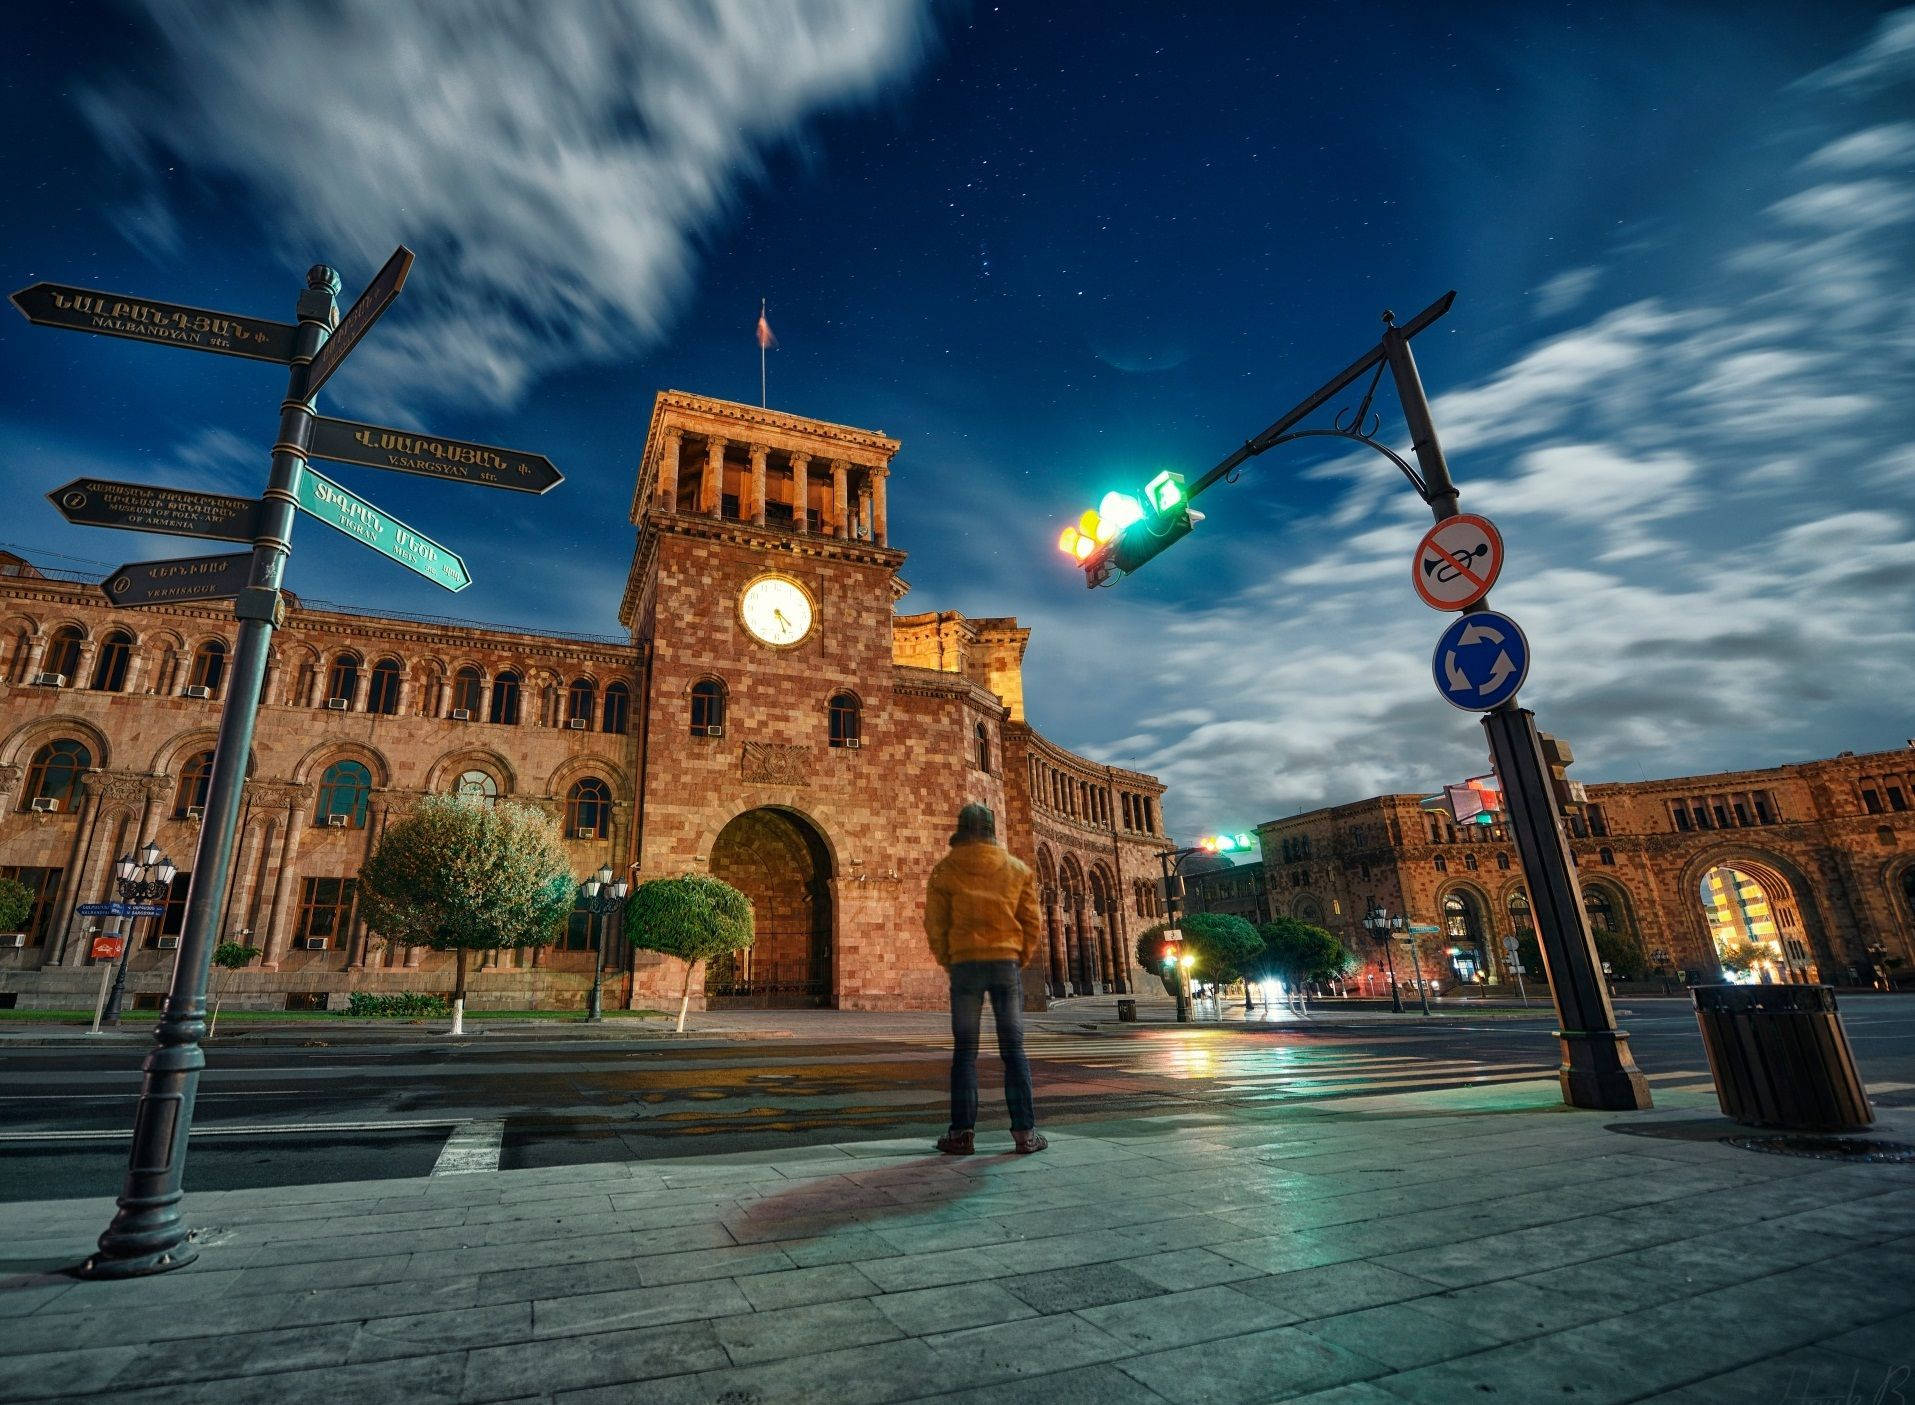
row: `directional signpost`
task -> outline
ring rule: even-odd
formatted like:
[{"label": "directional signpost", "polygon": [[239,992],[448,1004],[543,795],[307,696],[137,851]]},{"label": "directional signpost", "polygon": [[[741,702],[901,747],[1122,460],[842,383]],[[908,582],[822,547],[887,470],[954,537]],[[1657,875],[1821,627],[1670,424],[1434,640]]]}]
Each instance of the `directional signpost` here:
[{"label": "directional signpost", "polygon": [[249,552],[220,556],[135,562],[124,565],[107,577],[102,588],[111,604],[122,607],[184,604],[210,600],[235,599],[247,583],[253,554]]},{"label": "directional signpost", "polygon": [[407,431],[318,416],[314,419],[309,454],[315,458],[541,495],[564,479],[549,459],[541,455],[423,435]]},{"label": "directional signpost", "polygon": [[1427,531],[1418,546],[1412,571],[1414,587],[1425,603],[1439,610],[1462,610],[1484,598],[1500,573],[1504,553],[1502,537],[1486,518],[1465,514],[1444,519]]},{"label": "directional signpost", "polygon": [[259,503],[251,498],[153,487],[149,485],[97,479],[75,479],[47,495],[70,524],[249,543],[258,535]]},{"label": "directional signpost", "polygon": [[472,581],[461,557],[386,514],[368,502],[308,467],[296,487],[300,509],[452,592],[462,590]]},{"label": "directional signpost", "polygon": [[1523,632],[1510,618],[1493,611],[1479,611],[1461,616],[1441,635],[1433,657],[1433,671],[1439,693],[1454,706],[1471,711],[1491,711],[1516,695],[1526,677],[1530,653]]},{"label": "directional signpost", "polygon": [[292,362],[295,326],[164,302],[42,282],[13,294],[10,300],[33,324],[93,333],[283,364]]},{"label": "directional signpost", "polygon": [[[460,557],[308,467],[309,456],[539,494],[562,480],[556,468],[542,456],[315,416],[313,399],[400,292],[414,256],[403,247],[396,251],[342,320],[337,313],[338,274],[322,264],[309,270],[294,326],[49,284],[38,284],[13,295],[16,306],[37,324],[289,364],[267,488],[258,500],[80,478],[48,495],[68,521],[80,524],[252,543],[250,554],[130,563],[109,577],[103,589],[115,605],[157,605],[232,598],[238,626],[166,1009],[147,1059],[119,1210],[79,1275],[114,1279],[163,1272],[191,1262],[198,1256],[181,1213],[184,1167],[205,1037],[208,977],[233,861],[238,819],[272,635],[283,617],[282,583],[297,509],[312,515],[449,590],[462,590],[472,580]],[[157,905],[101,904],[80,909],[90,915],[160,915]]]}]

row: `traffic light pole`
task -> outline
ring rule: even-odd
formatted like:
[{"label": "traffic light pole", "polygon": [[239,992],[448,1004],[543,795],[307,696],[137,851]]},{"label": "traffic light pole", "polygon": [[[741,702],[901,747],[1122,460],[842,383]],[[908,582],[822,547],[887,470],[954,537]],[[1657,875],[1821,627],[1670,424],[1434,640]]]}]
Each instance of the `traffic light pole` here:
[{"label": "traffic light pole", "polygon": [[[1163,868],[1166,913],[1169,928],[1179,928],[1182,904],[1181,882],[1175,870],[1184,858],[1199,850],[1178,851],[1174,856],[1166,851],[1160,851],[1160,862]],[[1190,1022],[1191,1014],[1188,990],[1188,973],[1181,962],[1181,949],[1178,954],[1180,959],[1173,963],[1173,994],[1175,999],[1177,1022]]]}]

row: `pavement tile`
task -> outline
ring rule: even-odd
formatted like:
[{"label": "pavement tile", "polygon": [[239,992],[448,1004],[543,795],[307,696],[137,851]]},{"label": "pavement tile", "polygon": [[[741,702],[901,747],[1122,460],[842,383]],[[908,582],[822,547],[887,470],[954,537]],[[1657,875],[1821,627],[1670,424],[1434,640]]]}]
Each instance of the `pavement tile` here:
[{"label": "pavement tile", "polygon": [[1830,1405],[1891,1405],[1913,1384],[1910,1367],[1860,1361],[1821,1346],[1797,1349],[1643,1399],[1673,1405],[1749,1405],[1753,1402],[1815,1402]]},{"label": "pavement tile", "polygon": [[754,1310],[762,1312],[806,1304],[869,1296],[880,1292],[875,1284],[852,1264],[837,1264],[742,1276],[736,1282]]},{"label": "pavement tile", "polygon": [[1124,1261],[1126,1269],[1168,1290],[1176,1291],[1238,1281],[1259,1276],[1259,1271],[1203,1248],[1191,1248],[1154,1254]]},{"label": "pavement tile", "polygon": [[1074,1314],[1019,1319],[992,1325],[945,1332],[920,1338],[933,1352],[940,1364],[932,1380],[949,1379],[955,1384],[980,1384],[993,1380],[1047,1373],[1113,1359],[1129,1354],[1127,1345]]},{"label": "pavement tile", "polygon": [[1148,1352],[1288,1325],[1296,1320],[1295,1314],[1276,1304],[1244,1295],[1227,1286],[1216,1285],[1145,1299],[1079,1309],[1078,1315],[1127,1344],[1133,1352]]},{"label": "pavement tile", "polygon": [[17,1275],[0,1279],[0,1321],[44,1311],[63,1312],[65,1307],[53,1308],[53,1303],[79,1286],[76,1280],[52,1274]]},{"label": "pavement tile", "polygon": [[1549,1266],[1601,1257],[1667,1238],[1667,1230],[1627,1217],[1598,1215],[1420,1248],[1413,1251],[1378,1257],[1377,1261],[1451,1287],[1526,1275]]},{"label": "pavement tile", "polygon": [[731,1367],[647,1382],[641,1397],[627,1385],[557,1394],[556,1399],[566,1405],[631,1405],[638,1399],[645,1405],[845,1405],[872,1405],[923,1398],[928,1382],[937,1382],[940,1358],[919,1340],[897,1340],[740,1367]]},{"label": "pavement tile", "polygon": [[357,1323],[308,1325],[292,1329],[255,1331],[231,1335],[192,1338],[167,1343],[162,1350],[143,1350],[138,1360],[121,1372],[114,1385],[128,1388],[196,1381],[217,1381],[243,1375],[256,1375],[343,1364],[360,1329]]},{"label": "pavement tile", "polygon": [[1292,1398],[1292,1405],[1400,1405],[1400,1399],[1370,1381],[1359,1381]]},{"label": "pavement tile", "polygon": [[452,1405],[460,1400],[466,1353],[461,1351],[389,1361],[242,1377],[214,1384],[199,1382],[149,1388],[113,1389],[110,1405],[208,1405],[209,1401],[238,1405],[254,1401],[270,1401],[274,1405],[368,1405],[402,1401],[406,1405]]},{"label": "pavement tile", "polygon": [[50,1311],[0,1324],[0,1354],[174,1341],[178,1339],[253,1330],[280,1325],[277,1319],[292,1299],[287,1295],[238,1298],[228,1295],[205,1299],[186,1299],[161,1312],[137,1308],[80,1312]]},{"label": "pavement tile", "polygon": [[1056,1313],[1163,1295],[1167,1291],[1157,1284],[1115,1264],[1097,1264],[1050,1270],[999,1279],[1000,1286],[1041,1313]]},{"label": "pavement tile", "polygon": [[[445,1278],[405,1279],[402,1291],[387,1283],[337,1287],[328,1280],[325,1287],[292,1294],[272,1319],[256,1318],[260,1325],[287,1327],[316,1322],[362,1321],[389,1313],[400,1298],[411,1312],[466,1308],[478,1303],[479,1277],[468,1275]],[[258,1312],[260,1299],[249,1293],[221,1304],[234,1313]]]},{"label": "pavement tile", "polygon": [[362,1323],[346,1358],[354,1362],[382,1361],[401,1357],[430,1355],[457,1348],[481,1346],[533,1337],[532,1303],[519,1302],[391,1316],[376,1316]]},{"label": "pavement tile", "polygon": [[1006,1291],[995,1281],[950,1284],[882,1295],[871,1301],[908,1336],[919,1336],[1035,1316],[1035,1309]]},{"label": "pavement tile", "polygon": [[[400,1281],[409,1277],[423,1277],[409,1255],[403,1253],[339,1261],[323,1261],[323,1269],[311,1263],[296,1261],[241,1269],[222,1290],[244,1297],[300,1291],[318,1280],[332,1287],[347,1287]],[[166,1276],[170,1286],[173,1274]]]},{"label": "pavement tile", "polygon": [[1644,1379],[1641,1344],[1626,1352],[1594,1350],[1564,1342],[1560,1334],[1525,1341],[1375,1379],[1373,1385],[1415,1405],[1492,1398],[1522,1402],[1572,1399],[1580,1405],[1598,1405],[1635,1399],[1656,1389],[1655,1382]]},{"label": "pavement tile", "polygon": [[1291,1327],[1280,1328],[1186,1346],[1123,1361],[1119,1368],[1169,1400],[1177,1402],[1237,1402],[1281,1400],[1380,1375],[1388,1369],[1384,1365]]},{"label": "pavement tile", "polygon": [[689,1282],[712,1278],[771,1272],[793,1268],[795,1264],[779,1250],[765,1246],[736,1246],[644,1257],[631,1260],[630,1265],[642,1286]]},{"label": "pavement tile", "polygon": [[[634,1398],[633,1383],[719,1367],[729,1362],[709,1322],[685,1322],[650,1328],[628,1329],[567,1337],[560,1348],[545,1340],[476,1349],[468,1352],[461,1396],[464,1401],[491,1401],[529,1394],[549,1394],[584,1386],[619,1385],[628,1400]],[[642,1394],[652,1399],[650,1383]]]},{"label": "pavement tile", "polygon": [[1361,1250],[1341,1244],[1332,1231],[1312,1231],[1229,1241],[1209,1246],[1219,1255],[1267,1274],[1279,1274],[1363,1257]]},{"label": "pavement tile", "polygon": [[[1915,1365],[1915,1312],[1904,1312],[1828,1339],[1821,1344],[1844,1355],[1885,1365]],[[1905,1392],[1915,1398],[1915,1381],[1909,1381]]]},{"label": "pavement tile", "polygon": [[125,1369],[148,1355],[143,1346],[122,1345],[107,1347],[0,1356],[0,1399],[11,1402],[44,1399],[64,1399],[105,1389]]},{"label": "pavement tile", "polygon": [[1001,1381],[931,1398],[941,1405],[1150,1405],[1165,1399],[1113,1365],[1100,1364],[1051,1374]]},{"label": "pavement tile", "polygon": [[748,1365],[815,1352],[821,1344],[829,1343],[836,1347],[856,1346],[898,1339],[905,1334],[866,1298],[851,1298],[723,1318],[712,1324],[716,1336],[735,1365]]},{"label": "pavement tile", "polygon": [[894,1256],[898,1253],[889,1243],[873,1232],[866,1230],[849,1230],[806,1240],[781,1241],[778,1247],[796,1264],[802,1267],[854,1261],[860,1262]]},{"label": "pavement tile", "polygon": [[[468,1211],[465,1207],[451,1206],[382,1214],[353,1213],[324,1218],[313,1217],[262,1226],[256,1236],[258,1242],[273,1244],[312,1239],[332,1240],[365,1235],[402,1236],[409,1231],[450,1228],[464,1225]],[[253,1231],[254,1224],[249,1216],[248,1232]]]},{"label": "pavement tile", "polygon": [[1416,1297],[1404,1304],[1411,1309],[1445,1323],[1460,1324],[1481,1331],[1499,1343],[1545,1334],[1623,1313],[1631,1306],[1602,1295],[1565,1295],[1536,1286],[1526,1280],[1506,1280]]},{"label": "pavement tile", "polygon": [[607,1292],[590,1292],[536,1299],[530,1303],[533,1333],[540,1337],[583,1334],[622,1328],[644,1327],[751,1313],[753,1307],[731,1279],[716,1279],[693,1283],[631,1288]]},{"label": "pavement tile", "polygon": [[1437,1318],[1417,1311],[1411,1303],[1396,1303],[1372,1307],[1346,1314],[1313,1319],[1301,1325],[1310,1334],[1399,1370],[1428,1364],[1501,1344],[1497,1337],[1467,1321]]},{"label": "pavement tile", "polygon": [[1429,1281],[1366,1261],[1353,1260],[1244,1280],[1234,1285],[1238,1291],[1286,1308],[1299,1320],[1339,1314],[1429,1294],[1438,1286]]}]

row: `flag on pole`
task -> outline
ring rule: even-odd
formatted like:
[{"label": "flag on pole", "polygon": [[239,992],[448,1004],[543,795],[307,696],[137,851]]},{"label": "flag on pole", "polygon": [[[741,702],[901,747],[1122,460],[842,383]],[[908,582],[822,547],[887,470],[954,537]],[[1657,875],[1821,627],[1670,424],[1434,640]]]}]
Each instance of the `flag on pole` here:
[{"label": "flag on pole", "polygon": [[756,328],[757,343],[762,350],[768,349],[776,345],[775,338],[766,318],[765,304],[761,301],[761,309]]}]

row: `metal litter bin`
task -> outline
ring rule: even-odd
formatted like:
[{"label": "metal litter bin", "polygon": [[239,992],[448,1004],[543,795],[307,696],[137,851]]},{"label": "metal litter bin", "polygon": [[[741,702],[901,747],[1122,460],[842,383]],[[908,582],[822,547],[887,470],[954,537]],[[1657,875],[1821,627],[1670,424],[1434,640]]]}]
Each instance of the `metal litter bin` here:
[{"label": "metal litter bin", "polygon": [[1135,999],[1119,999],[1117,1003],[1118,1021],[1123,1022],[1137,1022],[1137,1003]]},{"label": "metal litter bin", "polygon": [[1694,1004],[1722,1113],[1743,1124],[1807,1131],[1862,1130],[1875,1119],[1839,1018],[1833,988],[1826,985],[1715,985],[1693,987]]}]

